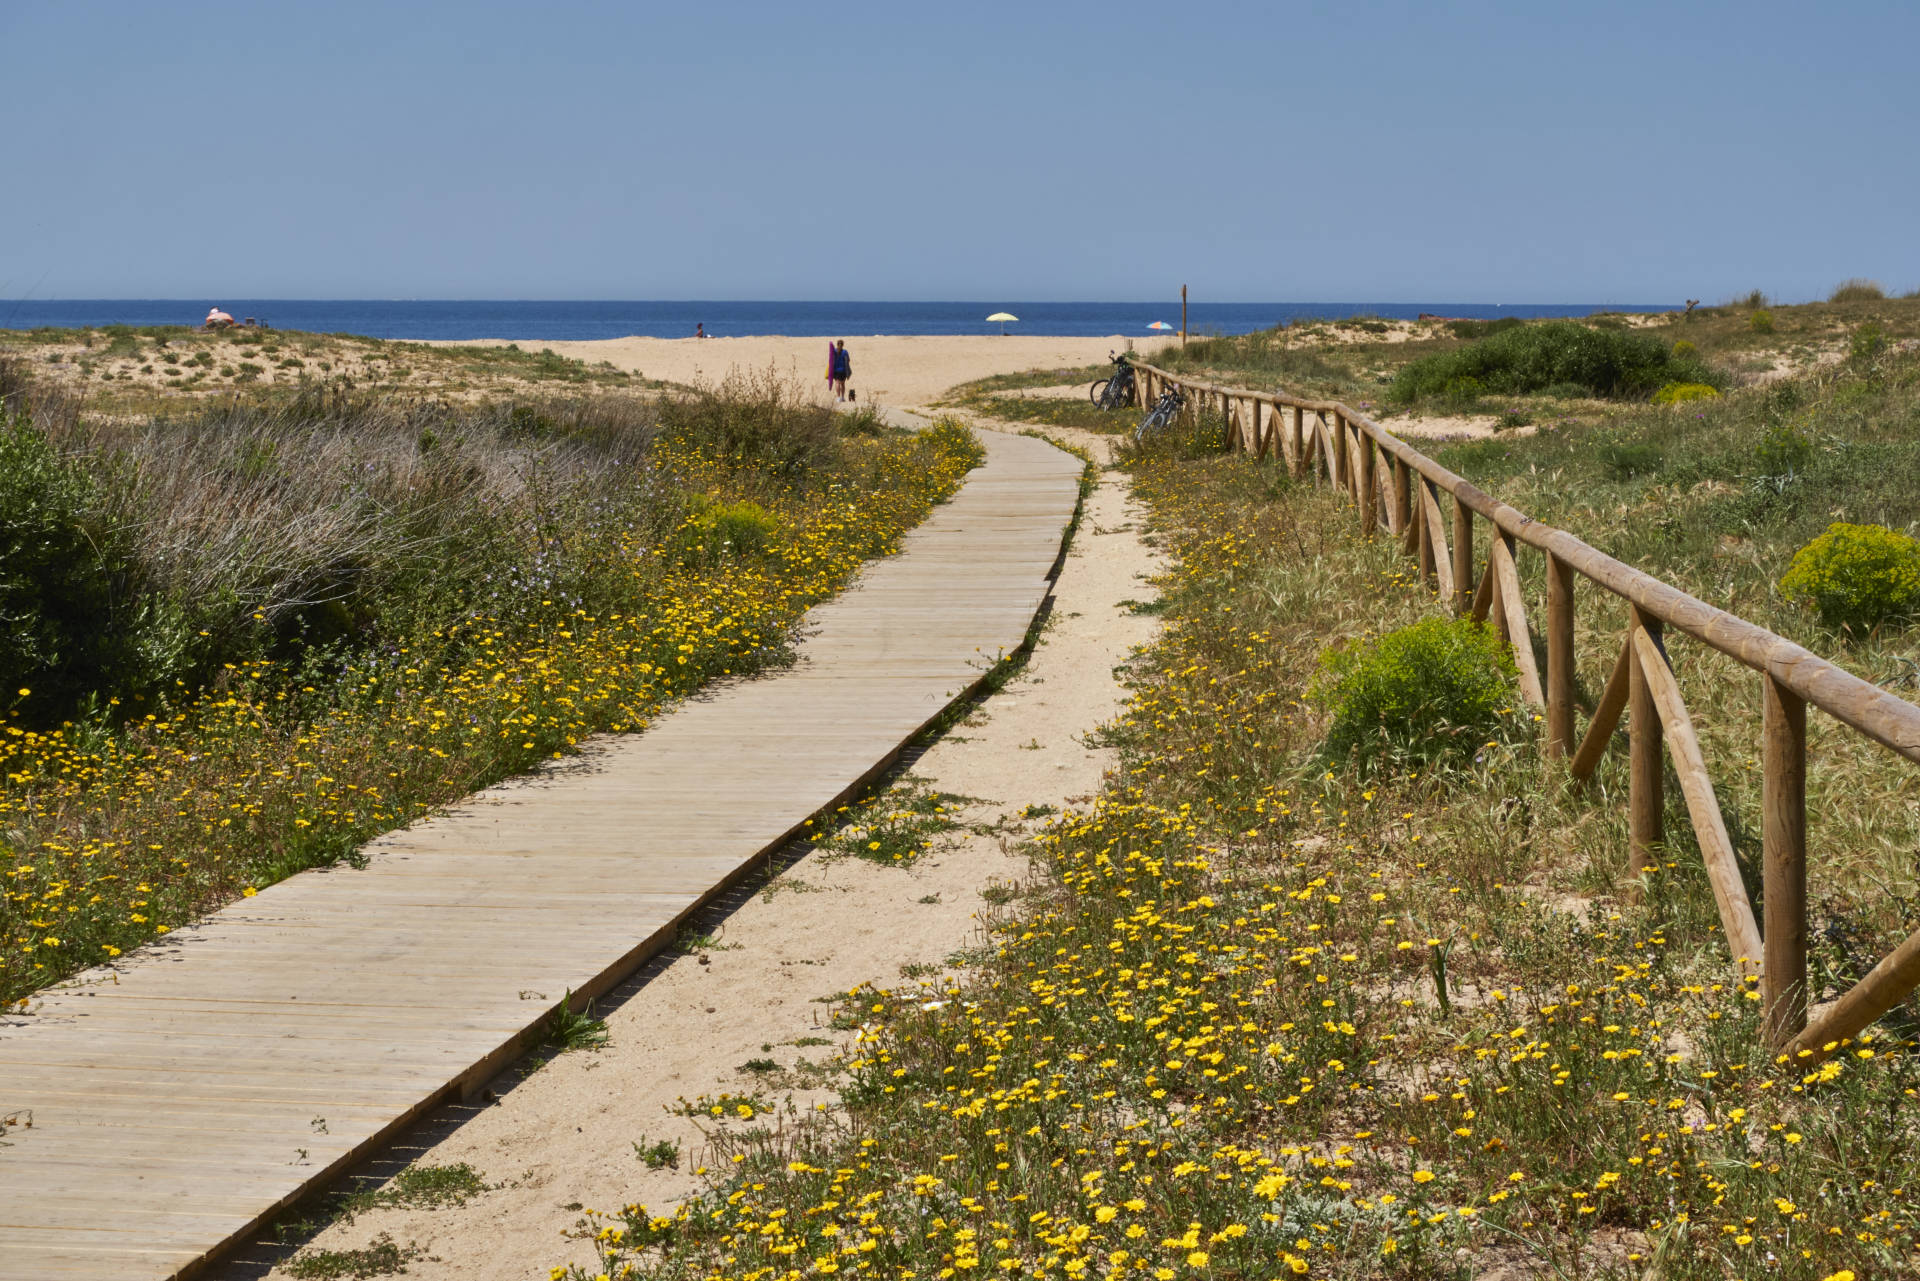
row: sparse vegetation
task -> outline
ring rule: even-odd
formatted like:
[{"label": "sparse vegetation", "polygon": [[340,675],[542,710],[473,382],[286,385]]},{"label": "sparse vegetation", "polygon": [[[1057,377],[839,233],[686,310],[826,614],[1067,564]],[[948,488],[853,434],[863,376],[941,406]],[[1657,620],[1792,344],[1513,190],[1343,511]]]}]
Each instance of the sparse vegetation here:
[{"label": "sparse vegetation", "polygon": [[1836,303],[1865,302],[1884,300],[1887,296],[1885,290],[1879,283],[1869,279],[1855,277],[1843,282],[1833,290],[1829,297],[1829,302]]},{"label": "sparse vegetation", "polygon": [[[1123,766],[1093,805],[1064,815],[1041,840],[1048,873],[933,1001],[910,987],[855,992],[836,1017],[862,1030],[839,1120],[723,1134],[711,1197],[658,1217],[638,1208],[607,1217],[596,1272],[638,1261],[661,1281],[783,1273],[796,1254],[856,1272],[973,1275],[1630,1276],[1699,1281],[1762,1272],[1798,1281],[1911,1272],[1920,1249],[1911,1193],[1920,1169],[1908,1132],[1914,1043],[1910,1009],[1816,1071],[1759,1051],[1758,995],[1730,966],[1684,808],[1670,788],[1667,853],[1641,894],[1624,893],[1623,761],[1613,752],[1587,794],[1545,774],[1523,717],[1461,767],[1350,769],[1323,751],[1332,718],[1308,697],[1313,656],[1332,642],[1392,633],[1447,613],[1390,539],[1358,537],[1345,495],[1325,487],[1273,486],[1269,463],[1168,453],[1135,455],[1132,474],[1178,562],[1162,584],[1171,626],[1137,666],[1133,702],[1108,733]],[[1897,675],[1908,648],[1882,634],[1834,638],[1774,593],[1774,579],[1799,537],[1844,505],[1851,519],[1914,528],[1917,361],[1884,356],[1872,370],[1847,367],[1686,406],[1621,408],[1601,422],[1445,448],[1442,460],[1501,497],[1693,592],[1862,668]],[[1819,842],[1816,999],[1832,996],[1915,924],[1911,764],[1830,726],[1818,734],[1807,784]],[[1750,764],[1759,703],[1752,673],[1676,636],[1670,649],[1742,860],[1753,859],[1761,790]],[[1626,612],[1594,592],[1581,597],[1578,686],[1590,701],[1611,668]],[[1757,447],[1781,424],[1800,430],[1814,452],[1791,484],[1756,484]],[[1642,473],[1614,476],[1605,458],[1657,445]],[[1538,558],[1527,559],[1527,596],[1539,600]]]}]

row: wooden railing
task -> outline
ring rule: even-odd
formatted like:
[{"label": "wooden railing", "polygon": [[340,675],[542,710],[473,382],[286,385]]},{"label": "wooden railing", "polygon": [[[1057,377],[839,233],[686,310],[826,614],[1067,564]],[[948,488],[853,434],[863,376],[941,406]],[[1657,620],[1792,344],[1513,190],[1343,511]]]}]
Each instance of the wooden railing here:
[{"label": "wooden railing", "polygon": [[[1920,709],[1778,635],[1691,596],[1497,500],[1342,403],[1218,386],[1136,362],[1143,405],[1171,386],[1185,392],[1188,412],[1217,412],[1226,420],[1229,447],[1286,465],[1297,476],[1322,476],[1349,493],[1368,537],[1383,530],[1400,538],[1422,574],[1458,612],[1492,624],[1513,649],[1523,697],[1546,717],[1544,748],[1580,784],[1592,779],[1624,712],[1628,723],[1629,874],[1638,880],[1664,843],[1663,749],[1671,755],[1734,961],[1761,985],[1767,1042],[1803,1064],[1816,1063],[1890,1010],[1920,983],[1920,931],[1906,939],[1807,1027],[1806,706],[1810,704],[1911,761],[1920,763]],[[1668,629],[1685,634],[1757,672],[1763,682],[1763,922],[1756,922],[1699,742],[1665,650]],[[1631,616],[1612,673],[1583,731],[1577,733],[1574,688],[1575,586],[1581,578],[1626,601]],[[1523,545],[1546,555],[1546,671],[1537,662],[1515,557]],[[1489,527],[1484,567],[1475,575],[1476,519]]]}]

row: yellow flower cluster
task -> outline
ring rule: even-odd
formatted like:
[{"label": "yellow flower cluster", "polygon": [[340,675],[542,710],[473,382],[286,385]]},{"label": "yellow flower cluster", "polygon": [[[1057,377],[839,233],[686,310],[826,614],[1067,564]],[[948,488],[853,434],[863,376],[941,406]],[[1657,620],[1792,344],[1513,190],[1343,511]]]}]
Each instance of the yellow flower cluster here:
[{"label": "yellow flower cluster", "polygon": [[476,617],[391,652],[366,656],[322,689],[264,661],[230,667],[220,687],[134,720],[116,735],[71,725],[47,733],[8,724],[0,735],[0,999],[14,999],[86,965],[107,960],[197,915],[302,868],[348,856],[364,841],[485,784],[567,752],[594,731],[639,729],[667,703],[714,677],[777,661],[800,614],[845,583],[864,559],[891,551],[899,536],[954,490],[978,457],[977,444],[959,433],[931,432],[919,438],[848,439],[842,479],[766,477],[663,442],[657,462],[691,491],[725,502],[746,491],[779,519],[754,555],[691,563],[675,554],[702,508],[656,543],[626,535],[619,550],[631,567],[632,594],[624,609],[597,614],[549,607],[527,625]]},{"label": "yellow flower cluster", "polygon": [[1759,1047],[1758,991],[1727,971],[1704,927],[1684,942],[1674,921],[1712,919],[1677,859],[1638,906],[1597,897],[1585,914],[1548,909],[1525,883],[1528,839],[1557,848],[1500,787],[1537,768],[1516,752],[1440,780],[1391,773],[1352,781],[1325,769],[1311,751],[1320,724],[1300,701],[1329,620],[1283,607],[1328,576],[1343,595],[1399,593],[1420,610],[1374,550],[1335,538],[1310,551],[1261,527],[1272,507],[1245,501],[1244,462],[1143,469],[1139,482],[1162,528],[1177,530],[1168,631],[1137,665],[1135,698],[1114,733],[1126,765],[1089,809],[1063,815],[1039,841],[1053,887],[1029,895],[983,966],[947,987],[850,992],[838,1020],[858,1034],[836,1119],[712,1134],[721,1174],[708,1194],[662,1217],[635,1206],[600,1219],[599,1273],[708,1281],[789,1281],[838,1273],[880,1277],[1419,1277],[1515,1270],[1680,1277],[1893,1275],[1920,1267],[1920,1157],[1907,1137],[1915,1100],[1907,1041],[1866,1037],[1818,1069],[1771,1058]]}]

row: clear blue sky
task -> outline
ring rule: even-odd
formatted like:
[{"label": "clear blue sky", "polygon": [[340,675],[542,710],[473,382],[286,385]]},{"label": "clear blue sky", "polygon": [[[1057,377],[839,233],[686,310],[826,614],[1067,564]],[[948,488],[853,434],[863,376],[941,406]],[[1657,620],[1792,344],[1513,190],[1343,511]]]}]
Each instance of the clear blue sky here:
[{"label": "clear blue sky", "polygon": [[37,4],[0,0],[8,159],[0,203],[0,298],[115,297],[1138,299],[1174,296],[1183,281],[1212,301],[1714,301],[1755,287],[1798,300],[1859,274],[1905,290],[1920,285],[1919,6],[1904,2],[1318,4],[1090,3],[460,3]]}]

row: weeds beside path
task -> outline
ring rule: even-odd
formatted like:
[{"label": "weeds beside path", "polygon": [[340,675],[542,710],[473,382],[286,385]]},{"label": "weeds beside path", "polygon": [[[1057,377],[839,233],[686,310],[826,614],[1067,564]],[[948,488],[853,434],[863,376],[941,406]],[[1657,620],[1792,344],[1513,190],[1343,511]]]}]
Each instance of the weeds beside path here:
[{"label": "weeds beside path", "polygon": [[997,948],[931,1000],[895,984],[853,994],[840,1010],[861,1032],[839,1119],[731,1143],[739,1163],[696,1202],[664,1215],[637,1208],[606,1218],[596,1268],[666,1278],[785,1278],[830,1271],[881,1276],[1603,1276],[1827,1278],[1911,1271],[1920,1239],[1911,1203],[1920,1169],[1909,1135],[1916,1082],[1902,1026],[1884,1031],[1811,1073],[1759,1051],[1756,993],[1726,965],[1705,883],[1680,851],[1640,905],[1614,895],[1626,840],[1618,813],[1546,786],[1520,713],[1461,767],[1432,771],[1327,759],[1305,689],[1326,646],[1442,612],[1385,540],[1361,541],[1341,499],[1240,459],[1141,459],[1135,480],[1179,565],[1167,578],[1166,633],[1135,670],[1135,698],[1110,731],[1126,767],[1093,804],[1063,816],[1041,840],[1050,875],[996,934]]},{"label": "weeds beside path", "polygon": [[[950,494],[981,455],[967,432],[942,428],[911,436],[877,431],[868,419],[843,436],[824,410],[798,410],[784,423],[715,394],[689,401],[613,456],[601,481],[500,517],[505,501],[473,503],[472,519],[434,535],[473,559],[413,569],[387,595],[359,591],[360,578],[318,604],[371,611],[334,644],[310,644],[304,623],[277,649],[268,606],[239,611],[237,649],[197,687],[98,688],[94,716],[35,727],[24,683],[0,744],[0,840],[8,857],[0,915],[0,999],[13,999],[160,935],[204,911],[299,870],[351,856],[362,842],[489,783],[569,752],[593,731],[639,729],[666,704],[714,678],[781,661],[794,623]],[[383,468],[417,472],[421,486],[469,477],[471,460],[415,425]],[[207,424],[200,452],[220,456],[299,438],[302,425],[233,413],[234,431]],[[337,485],[326,466],[283,475],[284,457],[254,479],[228,477],[259,508]],[[446,520],[432,492],[420,498],[401,478],[386,509]],[[375,480],[355,478],[355,464],[338,496],[313,505],[320,515],[363,501]],[[360,432],[341,444],[342,457],[391,445],[390,433]],[[42,447],[61,430],[18,419],[7,430]],[[359,553],[362,564],[407,543],[390,529]],[[187,601],[191,607],[233,613],[242,597]],[[275,598],[274,608],[316,603],[294,592]],[[499,538],[470,545],[492,522]]]},{"label": "weeds beside path", "polygon": [[[926,853],[874,862],[817,849],[764,884],[723,920],[702,923],[684,951],[622,1005],[605,1013],[610,1042],[602,1051],[559,1056],[420,1158],[429,1165],[472,1163],[495,1185],[463,1209],[366,1213],[315,1238],[311,1249],[358,1249],[381,1234],[429,1246],[440,1262],[411,1262],[409,1275],[523,1278],[564,1256],[583,1263],[594,1257],[590,1238],[555,1249],[555,1233],[577,1229],[583,1204],[604,1209],[641,1201],[664,1207],[698,1191],[716,1171],[726,1169],[744,1133],[785,1134],[817,1104],[832,1104],[852,1031],[832,1010],[835,997],[876,984],[899,984],[934,1001],[946,976],[979,958],[985,927],[1017,907],[1033,878],[1021,841],[1051,814],[1092,797],[1116,754],[1088,736],[1119,709],[1124,694],[1113,673],[1157,626],[1134,602],[1153,594],[1144,579],[1156,566],[1121,476],[1108,472],[1086,502],[1046,626],[1024,667],[926,749],[911,766],[918,788],[967,798]],[[678,1148],[678,1166],[641,1160],[635,1146]],[[835,848],[864,847],[864,840],[834,840]]]}]

